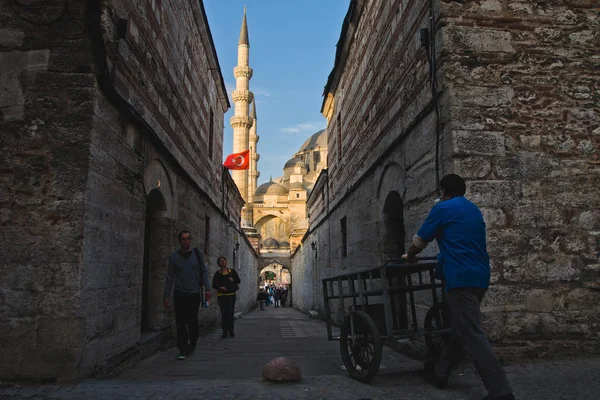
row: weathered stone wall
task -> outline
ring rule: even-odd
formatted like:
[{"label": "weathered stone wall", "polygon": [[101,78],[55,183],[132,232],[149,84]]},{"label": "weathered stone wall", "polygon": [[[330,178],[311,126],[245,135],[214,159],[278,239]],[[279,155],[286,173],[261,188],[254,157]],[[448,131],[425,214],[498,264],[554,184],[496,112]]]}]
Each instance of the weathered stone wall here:
[{"label": "weathered stone wall", "polygon": [[[482,208],[488,227],[488,247],[492,260],[492,284],[484,305],[486,328],[499,351],[506,355],[546,355],[576,351],[597,351],[599,342],[598,281],[600,219],[597,206],[600,202],[598,154],[600,115],[598,106],[598,17],[592,1],[563,2],[491,1],[434,1],[437,74],[441,123],[439,146],[441,175],[456,172],[468,179],[467,196]],[[396,244],[389,242],[390,232],[408,244],[432,205],[435,189],[435,117],[427,74],[428,65],[418,33],[419,28],[428,28],[429,2],[356,1],[335,67],[328,83],[329,94],[322,110],[328,117],[329,154],[327,184],[316,186],[309,199],[310,231],[292,261],[294,276],[310,276],[313,263],[309,243],[317,242],[317,273],[321,279],[380,263]],[[390,221],[397,220],[397,214],[390,213],[389,204],[402,204],[405,235],[390,230]],[[321,294],[304,291],[299,306],[304,309],[321,308]],[[341,219],[346,218],[346,257],[344,253]],[[429,246],[425,255],[436,253],[436,246]]]},{"label": "weathered stone wall", "polygon": [[[242,200],[230,176],[221,168],[223,115],[228,106],[213,47],[200,3],[186,3],[177,11],[166,5],[140,5],[139,10],[130,2],[104,2],[105,9],[86,9],[82,2],[68,2],[66,14],[45,28],[18,19],[9,4],[1,3],[0,14],[3,29],[0,39],[0,93],[2,158],[0,212],[2,216],[1,267],[5,277],[0,285],[2,302],[0,354],[2,358],[1,379],[65,380],[108,372],[146,354],[174,335],[173,313],[163,310],[162,291],[168,254],[179,247],[175,235],[184,228],[192,233],[195,245],[204,249],[211,276],[216,270],[216,257],[224,254],[238,270],[243,281],[236,310],[244,311],[254,306],[257,256],[239,228]],[[17,10],[30,19],[60,15],[66,2],[55,0],[36,10]],[[215,298],[209,308],[200,311],[199,320],[203,330],[216,323],[220,316]],[[117,18],[129,19],[128,31],[117,41]]]},{"label": "weathered stone wall", "polygon": [[600,167],[598,160],[600,137],[600,80],[597,72],[600,68],[598,1],[547,2],[488,0],[489,1],[442,2],[445,84],[452,94],[450,103],[455,171],[470,180],[468,194],[483,210],[488,227],[488,248],[492,261],[493,284],[485,303],[488,330],[493,339],[500,339],[506,353],[547,354],[598,349],[600,336],[600,293],[599,289],[600,249]]},{"label": "weathered stone wall", "polygon": [[0,261],[0,358],[0,376],[2,380],[37,378],[51,380],[74,376],[85,330],[84,322],[79,316],[83,224],[86,202],[87,171],[90,155],[89,145],[93,114],[96,78],[92,73],[93,55],[89,50],[89,40],[85,35],[85,9],[80,2],[72,2],[69,11],[72,21],[62,19],[46,26],[35,26],[26,22],[14,13],[38,23],[48,22],[60,15],[61,9],[48,7],[44,13],[15,6],[15,11],[7,0],[0,3]]},{"label": "weathered stone wall", "polygon": [[[306,310],[314,308],[323,311],[321,279],[380,265],[388,258],[399,257],[431,207],[435,191],[435,117],[428,80],[428,68],[425,49],[420,46],[419,28],[428,27],[428,2],[355,1],[353,14],[343,48],[349,49],[341,70],[329,88],[334,98],[334,110],[328,125],[328,171],[320,176],[307,203],[311,231],[304,240],[302,251],[297,252],[292,261],[293,282],[297,285],[299,277],[312,275],[315,253],[308,244],[315,242],[317,271],[313,279],[319,287],[313,291],[294,288],[294,299],[304,299],[294,304]],[[444,131],[440,131],[440,153],[450,152],[450,144],[443,141]],[[344,241],[341,224],[345,217],[346,236]],[[393,224],[389,207],[398,215]],[[337,306],[331,310],[339,323]]]}]

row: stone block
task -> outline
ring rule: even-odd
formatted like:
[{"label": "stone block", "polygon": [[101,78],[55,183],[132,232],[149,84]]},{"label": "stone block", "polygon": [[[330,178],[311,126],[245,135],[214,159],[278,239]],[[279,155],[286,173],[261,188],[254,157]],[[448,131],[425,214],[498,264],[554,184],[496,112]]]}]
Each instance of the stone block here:
[{"label": "stone block", "polygon": [[512,33],[508,31],[485,28],[452,26],[444,30],[448,42],[448,50],[458,52],[466,51],[471,52],[498,52],[513,53],[516,51],[512,44]]},{"label": "stone block", "polygon": [[510,207],[518,204],[522,196],[520,182],[512,180],[486,180],[484,181],[468,181],[466,197],[470,199],[476,204],[481,207],[492,207],[490,208]]},{"label": "stone block", "polygon": [[514,89],[508,86],[498,87],[485,87],[461,85],[453,88],[454,94],[452,100],[453,106],[462,107],[507,107],[511,105],[514,97]]},{"label": "stone block", "polygon": [[552,291],[548,290],[540,289],[532,289],[527,292],[525,296],[525,304],[528,311],[541,312],[551,312],[554,308],[555,300]]},{"label": "stone block", "polygon": [[489,159],[483,157],[475,156],[458,159],[456,158],[452,160],[454,167],[454,173],[459,175],[465,179],[479,178],[483,178],[487,177],[491,170],[491,164]]},{"label": "stone block", "polygon": [[536,228],[559,227],[563,226],[563,221],[560,208],[559,210],[555,204],[547,202],[540,202],[530,205],[521,205],[517,206],[512,209],[513,223],[516,226],[520,226],[526,228]]},{"label": "stone block", "polygon": [[84,320],[80,318],[51,318],[43,317],[38,320],[37,334],[36,338],[37,348],[48,348],[52,349],[73,348],[80,346],[84,335]]},{"label": "stone block", "polygon": [[[20,317],[15,318],[4,318],[2,324],[0,324],[0,349],[11,349],[17,351],[17,349],[31,347],[35,345],[36,331],[36,317]],[[3,358],[3,362],[9,359]]]},{"label": "stone block", "polygon": [[500,132],[488,132],[466,131],[453,131],[452,133],[454,145],[453,146],[454,155],[476,155],[497,156],[501,156],[505,154],[504,134]]}]

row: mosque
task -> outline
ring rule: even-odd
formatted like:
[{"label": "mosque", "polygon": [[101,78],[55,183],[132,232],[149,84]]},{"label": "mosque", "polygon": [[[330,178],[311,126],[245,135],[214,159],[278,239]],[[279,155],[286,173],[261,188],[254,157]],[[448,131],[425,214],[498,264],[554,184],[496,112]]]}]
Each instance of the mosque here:
[{"label": "mosque", "polygon": [[245,8],[238,45],[238,63],[234,70],[236,81],[236,88],[232,95],[235,113],[231,118],[230,123],[233,129],[233,154],[249,150],[250,154],[249,170],[231,170],[233,179],[246,203],[242,211],[241,226],[257,251],[261,253],[290,253],[297,247],[308,228],[306,205],[307,198],[322,170],[327,167],[327,134],[325,130],[318,131],[308,138],[299,149],[283,166],[283,175],[257,186],[259,176],[258,163],[259,157],[257,145],[259,141],[256,104],[250,85],[253,72],[249,62],[249,54],[250,48]]}]

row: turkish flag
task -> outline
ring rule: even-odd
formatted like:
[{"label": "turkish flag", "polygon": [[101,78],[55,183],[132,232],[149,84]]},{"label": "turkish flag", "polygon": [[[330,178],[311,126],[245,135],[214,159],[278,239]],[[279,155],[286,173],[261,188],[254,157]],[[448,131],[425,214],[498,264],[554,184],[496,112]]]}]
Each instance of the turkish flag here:
[{"label": "turkish flag", "polygon": [[231,170],[242,170],[249,169],[249,150],[238,153],[234,153],[228,156],[223,164],[227,168]]}]

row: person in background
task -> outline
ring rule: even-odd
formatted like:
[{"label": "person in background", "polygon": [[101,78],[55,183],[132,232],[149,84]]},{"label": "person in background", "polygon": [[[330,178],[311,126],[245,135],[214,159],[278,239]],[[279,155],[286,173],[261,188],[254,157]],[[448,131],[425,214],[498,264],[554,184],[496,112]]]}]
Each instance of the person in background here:
[{"label": "person in background", "polygon": [[264,311],[265,303],[268,299],[268,296],[266,292],[261,288],[260,291],[257,296],[257,300],[259,304],[260,310],[260,311]]},{"label": "person in background", "polygon": [[222,317],[221,325],[222,327],[222,334],[221,338],[234,337],[234,313],[236,298],[236,293],[239,287],[240,279],[236,271],[228,268],[227,260],[224,256],[220,256],[217,261],[219,268],[214,274],[212,286],[217,290],[217,298]]},{"label": "person in background", "polygon": [[488,392],[488,396],[483,400],[514,400],[511,387],[504,371],[494,353],[480,322],[480,304],[489,286],[490,278],[490,269],[489,258],[486,248],[486,229],[483,216],[479,208],[473,203],[465,198],[466,186],[465,181],[455,173],[443,177],[440,183],[442,192],[441,201],[434,205],[428,216],[415,236],[405,258],[412,263],[417,263],[416,255],[435,239],[440,249],[439,261],[442,267],[445,278],[446,299],[450,310],[455,338],[446,341],[439,358],[425,365],[426,379],[439,388],[445,388],[453,366],[460,360],[463,349],[470,355]]},{"label": "person in background", "polygon": [[205,287],[205,299],[209,302],[211,295],[207,269],[200,251],[191,247],[191,234],[187,231],[181,231],[178,235],[180,250],[173,252],[168,259],[168,268],[164,288],[164,307],[171,308],[170,296],[173,289],[173,298],[177,331],[177,344],[179,351],[177,359],[183,360],[195,349],[198,338],[198,314],[201,301],[201,287]]}]

